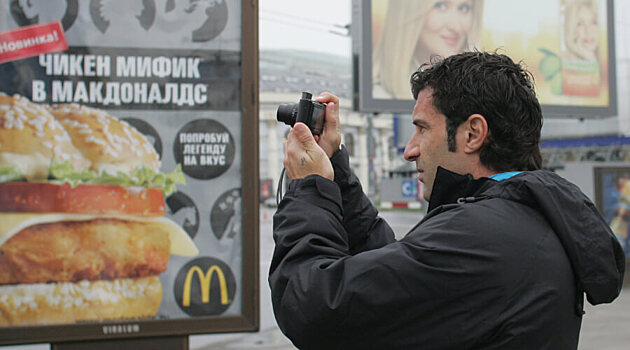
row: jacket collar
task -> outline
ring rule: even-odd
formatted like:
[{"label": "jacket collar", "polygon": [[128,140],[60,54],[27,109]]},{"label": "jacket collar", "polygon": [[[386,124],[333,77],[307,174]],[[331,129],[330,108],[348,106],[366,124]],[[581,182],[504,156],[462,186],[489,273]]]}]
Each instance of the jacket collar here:
[{"label": "jacket collar", "polygon": [[438,166],[428,208],[428,212],[440,206],[447,204],[452,204],[457,203],[458,198],[475,196],[491,186],[495,181],[484,177],[475,180],[471,174],[461,175]]}]

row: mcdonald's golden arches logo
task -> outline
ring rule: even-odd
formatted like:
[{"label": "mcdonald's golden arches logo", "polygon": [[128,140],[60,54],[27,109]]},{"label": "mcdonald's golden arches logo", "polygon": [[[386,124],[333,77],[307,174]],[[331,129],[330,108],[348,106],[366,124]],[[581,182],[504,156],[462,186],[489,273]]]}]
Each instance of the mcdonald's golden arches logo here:
[{"label": "mcdonald's golden arches logo", "polygon": [[191,261],[181,268],[176,277],[174,285],[174,295],[179,306],[183,311],[192,316],[209,316],[222,314],[232,304],[236,290],[236,285],[234,276],[228,265],[218,259],[209,257],[202,257]]}]

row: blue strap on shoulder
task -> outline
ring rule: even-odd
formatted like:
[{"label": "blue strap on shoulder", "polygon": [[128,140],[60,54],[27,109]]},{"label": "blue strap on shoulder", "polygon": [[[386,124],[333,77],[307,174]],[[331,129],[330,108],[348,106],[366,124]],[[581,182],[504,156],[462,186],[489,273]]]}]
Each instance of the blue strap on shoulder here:
[{"label": "blue strap on shoulder", "polygon": [[512,172],[507,172],[495,174],[489,177],[489,178],[493,179],[497,181],[502,181],[510,178],[518,174],[522,173],[522,171],[516,171]]}]

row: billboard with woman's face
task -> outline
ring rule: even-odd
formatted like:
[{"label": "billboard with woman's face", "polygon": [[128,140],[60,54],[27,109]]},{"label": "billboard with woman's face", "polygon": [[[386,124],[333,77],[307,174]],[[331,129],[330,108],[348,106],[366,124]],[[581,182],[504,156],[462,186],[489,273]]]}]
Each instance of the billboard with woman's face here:
[{"label": "billboard with woman's face", "polygon": [[359,110],[368,112],[391,112],[410,113],[414,103],[410,89],[409,78],[418,67],[431,61],[469,50],[496,51],[509,55],[516,61],[522,61],[534,77],[537,93],[545,113],[569,116],[604,116],[616,114],[615,67],[612,22],[612,0],[532,0],[525,5],[503,0],[371,0],[355,1],[355,18],[361,25],[355,36],[355,53],[358,57],[358,77],[355,88],[358,98],[355,104]]}]

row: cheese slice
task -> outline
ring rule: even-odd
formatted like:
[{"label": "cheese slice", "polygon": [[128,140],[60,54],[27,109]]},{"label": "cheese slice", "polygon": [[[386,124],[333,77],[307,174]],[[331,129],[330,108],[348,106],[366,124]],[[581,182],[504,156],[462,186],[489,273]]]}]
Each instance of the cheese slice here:
[{"label": "cheese slice", "polygon": [[174,255],[186,256],[190,257],[198,255],[199,252],[196,246],[189,236],[180,226],[170,219],[163,217],[147,218],[132,216],[116,215],[118,216],[55,213],[36,214],[28,213],[0,213],[0,246],[20,231],[28,227],[40,224],[67,221],[85,221],[102,218],[107,218],[140,222],[147,222],[159,224],[168,232],[170,241],[170,253]]}]

